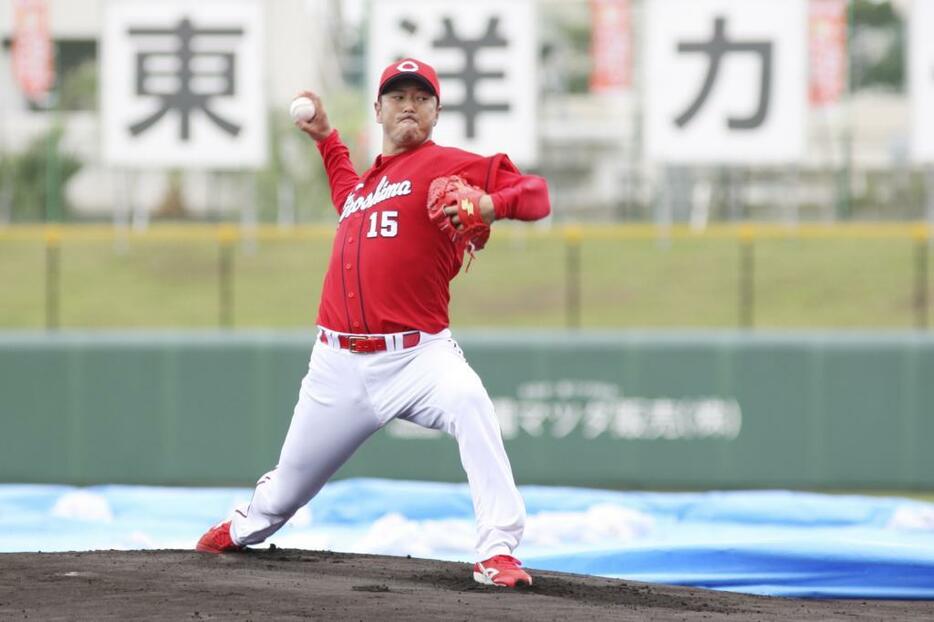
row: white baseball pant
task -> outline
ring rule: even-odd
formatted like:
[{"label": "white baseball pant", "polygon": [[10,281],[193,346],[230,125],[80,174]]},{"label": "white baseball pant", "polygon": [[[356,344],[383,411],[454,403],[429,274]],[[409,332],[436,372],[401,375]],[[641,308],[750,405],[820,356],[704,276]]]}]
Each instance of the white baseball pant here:
[{"label": "white baseball pant", "polygon": [[468,478],[477,524],[476,554],[478,560],[513,552],[521,538],[526,517],[524,503],[516,487],[491,400],[474,370],[470,367],[448,329],[434,335],[422,332],[419,344],[403,350],[401,335],[388,335],[389,351],[374,353],[355,353],[336,347],[338,333],[320,329],[276,469],[260,478],[249,506],[235,510],[230,535],[237,546],[260,543],[280,528],[323,487],[326,482],[366,439],[396,417],[430,428],[445,431],[457,440],[462,465]]}]

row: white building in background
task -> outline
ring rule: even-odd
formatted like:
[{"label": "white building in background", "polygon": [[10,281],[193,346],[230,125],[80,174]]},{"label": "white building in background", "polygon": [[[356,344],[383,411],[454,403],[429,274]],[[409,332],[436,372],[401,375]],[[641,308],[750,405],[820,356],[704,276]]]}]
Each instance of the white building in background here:
[{"label": "white building in background", "polygon": [[[262,82],[255,86],[262,104],[271,112],[285,111],[298,90],[313,88],[325,94],[342,86],[334,38],[337,31],[338,0],[256,0],[264,26],[261,66]],[[168,177],[164,169],[146,166],[145,158],[136,158],[127,166],[106,166],[101,137],[107,118],[102,118],[100,110],[74,110],[63,113],[66,131],[62,149],[79,157],[85,163],[66,188],[69,201],[79,212],[90,215],[108,215],[124,206],[144,215],[151,211],[165,195]],[[14,24],[14,0],[0,0],[0,154],[20,151],[50,128],[58,113],[30,105],[18,88],[11,65],[11,41]],[[103,33],[109,2],[120,4],[121,0],[47,0],[50,35],[64,53],[65,70],[73,69],[75,63],[99,61]],[[228,197],[219,197],[214,176],[194,169],[184,174],[185,204],[194,212],[216,207],[219,200],[231,209],[238,209],[239,191],[233,190]],[[218,0],[203,0],[192,4],[203,12],[205,6]],[[160,2],[149,2],[152,11],[159,12]],[[252,167],[261,163],[262,158],[250,157]],[[253,141],[268,142],[265,136],[253,136]],[[225,166],[235,170],[236,163]],[[99,81],[104,71],[98,71]]]},{"label": "white building in background", "polygon": [[[557,218],[653,217],[642,206],[666,205],[672,218],[695,217],[694,208],[708,200],[724,172],[714,164],[672,171],[667,165],[647,161],[642,151],[646,113],[644,96],[651,80],[665,79],[645,71],[645,0],[632,0],[632,46],[635,63],[631,87],[624,92],[593,94],[569,91],[570,74],[586,75],[589,62],[586,49],[572,49],[568,32],[579,34],[590,26],[590,0],[537,0],[539,65],[523,69],[537,74],[538,92],[526,96],[537,101],[538,171],[549,177]],[[898,93],[869,92],[841,105],[807,112],[804,158],[786,169],[748,169],[758,178],[746,184],[738,201],[780,207],[754,213],[759,218],[781,217],[794,202],[831,206],[840,181],[836,172],[848,165],[854,169],[853,185],[857,191],[866,171],[908,170],[910,118],[908,98]],[[283,118],[290,99],[302,88],[313,87],[325,95],[342,89],[348,61],[361,64],[350,72],[362,73],[367,50],[366,34],[372,0],[258,0],[262,6],[265,35],[263,66],[265,103],[274,120],[278,110]],[[169,179],[165,171],[103,165],[101,117],[98,110],[67,112],[64,148],[80,156],[85,164],[67,187],[69,203],[84,215],[105,216],[131,208],[141,222],[165,197]],[[14,0],[0,0],[0,154],[20,150],[50,127],[54,114],[30,108],[13,81],[10,54]],[[123,0],[48,0],[52,38],[69,52],[70,60],[97,59],[107,3]],[[247,193],[233,180],[195,171],[183,174],[185,205],[195,214],[211,210],[241,211],[252,206]],[[299,169],[317,167],[312,150],[298,133],[280,147],[290,153],[285,162]],[[353,54],[345,55],[340,38],[350,32],[360,39]],[[352,102],[358,117],[369,114],[362,106],[371,100],[371,93],[363,93]],[[844,136],[851,140],[851,160],[846,156]],[[470,11],[474,5],[460,2],[459,10]],[[347,131],[344,139],[366,142]],[[197,6],[220,0],[191,0]],[[818,217],[833,217],[832,207]],[[368,115],[364,128],[375,129]],[[330,111],[341,105],[332,99]]]}]

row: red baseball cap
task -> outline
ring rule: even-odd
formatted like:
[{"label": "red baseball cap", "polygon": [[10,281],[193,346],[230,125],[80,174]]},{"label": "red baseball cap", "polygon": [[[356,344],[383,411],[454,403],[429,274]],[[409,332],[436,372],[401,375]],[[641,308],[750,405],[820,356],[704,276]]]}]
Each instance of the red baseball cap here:
[{"label": "red baseball cap", "polygon": [[404,78],[415,79],[425,84],[440,101],[440,87],[435,69],[426,63],[412,58],[406,58],[394,62],[385,68],[381,75],[378,96],[382,95],[394,80]]}]

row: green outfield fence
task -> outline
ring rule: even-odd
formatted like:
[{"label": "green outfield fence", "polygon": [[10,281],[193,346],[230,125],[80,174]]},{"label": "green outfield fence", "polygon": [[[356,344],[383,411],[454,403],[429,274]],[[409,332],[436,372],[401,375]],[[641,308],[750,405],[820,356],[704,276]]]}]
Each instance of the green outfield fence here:
[{"label": "green outfield fence", "polygon": [[[598,301],[604,304],[603,316],[627,308],[626,302],[604,294],[617,286],[605,278],[588,281],[597,264],[608,263],[628,245],[651,243],[661,246],[712,240],[734,250],[717,269],[732,272],[732,276],[720,274],[718,298],[734,297],[733,314],[716,316],[715,325],[751,328],[760,325],[760,310],[772,303],[760,303],[760,254],[767,252],[781,262],[781,253],[795,253],[795,249],[773,251],[769,245],[779,241],[889,243],[905,250],[879,278],[899,309],[886,312],[902,316],[897,322],[902,327],[927,328],[931,314],[930,291],[930,250],[934,229],[928,223],[767,224],[713,225],[699,230],[681,225],[568,225],[544,227],[498,223],[491,247],[524,244],[550,248],[546,265],[526,267],[529,273],[548,271],[547,279],[536,281],[521,273],[513,280],[549,293],[527,301],[541,313],[543,306],[553,305],[561,316],[552,325],[574,328],[606,324],[606,318],[593,320],[588,313]],[[237,250],[252,245],[284,245],[309,242],[318,250],[312,271],[319,280],[326,263],[333,227],[319,226],[278,227],[270,224],[243,228],[229,224],[157,224],[144,229],[94,225],[9,226],[0,228],[0,252],[11,243],[41,244],[43,268],[41,272],[43,321],[32,325],[53,329],[62,327],[62,307],[66,302],[62,284],[63,263],[67,266],[68,244],[111,245],[117,250],[157,243],[173,243],[204,251],[214,249],[214,276],[203,277],[213,282],[215,315],[214,325],[226,328],[237,326]],[[484,277],[467,284],[473,296],[495,290],[496,284],[477,285]],[[606,269],[623,271],[627,278],[639,272],[640,266],[619,264]],[[865,285],[865,298],[879,297],[875,285]],[[527,325],[542,325],[537,318],[528,318]],[[480,254],[479,271],[490,250]],[[492,313],[488,325],[495,325],[497,317]],[[507,264],[500,269],[508,271],[515,269]],[[809,271],[807,263],[796,269]],[[498,286],[511,288],[506,281]]]},{"label": "green outfield fence", "polygon": [[[618,331],[457,331],[455,335],[493,399],[517,480],[521,483],[654,487],[774,487],[934,491],[934,334],[918,331],[863,332],[671,331],[623,332]],[[249,485],[275,465],[315,338],[313,332],[211,331],[171,332],[0,332],[0,482]],[[395,421],[360,449],[338,475],[464,481],[454,440]]]}]

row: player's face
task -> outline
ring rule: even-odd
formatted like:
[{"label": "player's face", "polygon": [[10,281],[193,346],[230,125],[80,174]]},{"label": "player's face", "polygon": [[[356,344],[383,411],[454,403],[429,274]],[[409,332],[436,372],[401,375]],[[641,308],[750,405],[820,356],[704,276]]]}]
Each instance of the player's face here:
[{"label": "player's face", "polygon": [[377,122],[383,125],[383,152],[387,155],[399,153],[418,146],[430,138],[433,128],[437,122],[440,109],[437,98],[418,81],[401,80],[391,85],[379,98],[375,105]]}]

